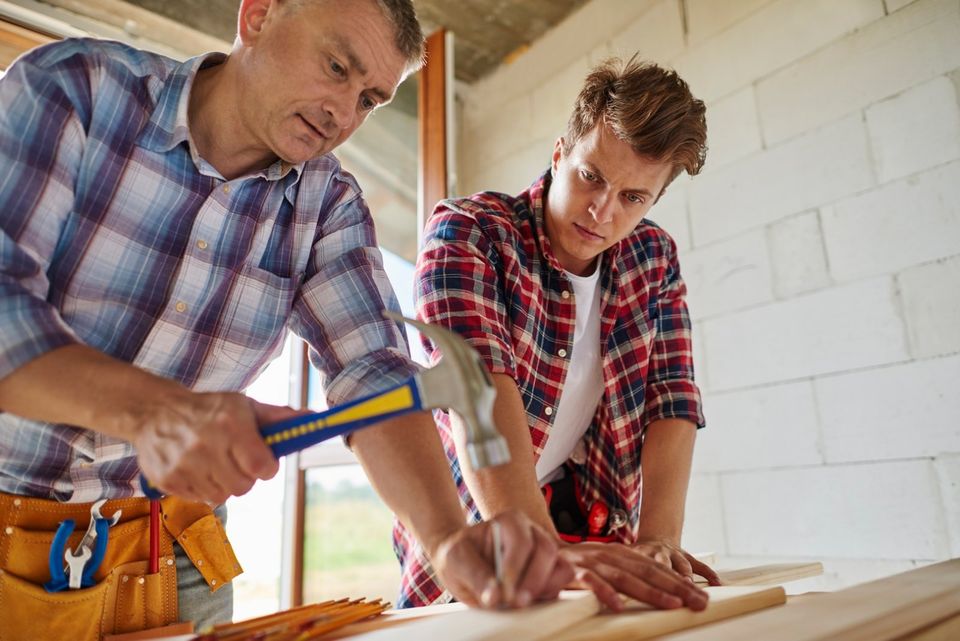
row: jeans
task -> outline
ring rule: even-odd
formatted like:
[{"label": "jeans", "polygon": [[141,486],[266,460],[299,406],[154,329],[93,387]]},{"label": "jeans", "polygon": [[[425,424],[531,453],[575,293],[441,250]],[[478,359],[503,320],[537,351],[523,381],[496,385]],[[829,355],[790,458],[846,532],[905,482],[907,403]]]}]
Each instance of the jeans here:
[{"label": "jeans", "polygon": [[[221,587],[216,593],[212,593],[208,585],[182,548],[175,541],[173,545],[176,560],[178,599],[178,613],[180,622],[193,621],[195,630],[200,631],[217,623],[231,622],[233,614],[233,584],[229,583]],[[226,524],[227,511],[225,505],[220,505],[213,511],[224,525]]]}]

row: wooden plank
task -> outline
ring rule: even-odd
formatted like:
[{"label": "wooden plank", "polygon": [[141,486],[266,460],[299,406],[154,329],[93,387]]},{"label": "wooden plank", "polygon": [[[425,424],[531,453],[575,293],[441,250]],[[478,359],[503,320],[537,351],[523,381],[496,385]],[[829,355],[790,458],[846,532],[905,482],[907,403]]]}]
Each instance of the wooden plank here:
[{"label": "wooden plank", "polygon": [[625,611],[618,614],[606,613],[595,616],[578,624],[556,637],[554,641],[639,641],[721,620],[766,608],[784,604],[786,600],[785,591],[780,587],[709,587],[705,589],[711,594],[708,608],[697,613],[686,608],[671,610],[656,610],[647,605],[636,602]]},{"label": "wooden plank", "polygon": [[960,559],[955,559],[839,591],[815,595],[786,607],[742,616],[738,618],[669,636],[670,641],[740,641],[747,638],[769,641],[893,641],[960,613]]},{"label": "wooden plank", "polygon": [[558,632],[592,616],[599,611],[600,605],[592,593],[584,591],[563,592],[560,600],[520,610],[498,611],[471,609],[462,609],[440,616],[431,616],[419,619],[403,625],[398,625],[350,638],[356,641],[408,641],[412,639],[455,639],[459,641],[504,641],[553,639]]},{"label": "wooden plank", "polygon": [[54,41],[53,37],[34,31],[13,23],[0,19],[0,69],[5,69],[22,53],[34,47]]},{"label": "wooden plank", "polygon": [[[742,586],[777,585],[787,582],[822,575],[824,566],[819,561],[809,563],[793,563],[762,565],[742,569],[718,571],[721,580],[725,586]],[[701,577],[696,577],[696,582],[706,584],[706,580]]]},{"label": "wooden plank", "polygon": [[957,615],[935,624],[918,632],[909,634],[896,641],[957,641],[960,637],[960,615]]}]

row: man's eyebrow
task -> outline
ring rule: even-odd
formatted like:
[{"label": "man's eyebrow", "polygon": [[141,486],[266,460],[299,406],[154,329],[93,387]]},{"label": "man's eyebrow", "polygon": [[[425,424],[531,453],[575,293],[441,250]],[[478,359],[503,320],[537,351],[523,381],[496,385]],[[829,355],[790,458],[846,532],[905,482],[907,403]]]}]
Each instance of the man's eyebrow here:
[{"label": "man's eyebrow", "polygon": [[[367,68],[363,64],[359,59],[353,49],[348,42],[338,35],[334,34],[331,39],[338,52],[346,58],[350,67],[354,69],[362,76],[366,76],[368,72]],[[381,104],[389,102],[393,96],[392,92],[388,92],[379,87],[374,87],[369,90],[380,100]]]},{"label": "man's eyebrow", "polygon": [[[591,162],[584,159],[583,163],[589,171],[596,174],[605,180],[606,180],[602,171]],[[647,196],[648,198],[652,198],[653,194],[646,188],[641,187],[639,188],[627,188],[622,191],[625,191],[640,194]]]}]

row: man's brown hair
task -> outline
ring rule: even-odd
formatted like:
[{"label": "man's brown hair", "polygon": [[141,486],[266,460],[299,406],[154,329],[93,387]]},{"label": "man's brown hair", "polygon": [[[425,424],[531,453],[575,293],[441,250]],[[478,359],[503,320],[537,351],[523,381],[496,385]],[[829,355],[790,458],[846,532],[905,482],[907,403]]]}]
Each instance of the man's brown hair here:
[{"label": "man's brown hair", "polygon": [[574,144],[599,124],[605,124],[618,139],[631,145],[639,155],[658,161],[668,161],[674,166],[667,185],[684,169],[690,176],[698,174],[706,159],[706,124],[704,103],[693,97],[686,82],[673,71],[639,60],[635,56],[625,63],[615,58],[605,61],[591,71],[576,101],[564,141],[564,153],[568,153]]}]

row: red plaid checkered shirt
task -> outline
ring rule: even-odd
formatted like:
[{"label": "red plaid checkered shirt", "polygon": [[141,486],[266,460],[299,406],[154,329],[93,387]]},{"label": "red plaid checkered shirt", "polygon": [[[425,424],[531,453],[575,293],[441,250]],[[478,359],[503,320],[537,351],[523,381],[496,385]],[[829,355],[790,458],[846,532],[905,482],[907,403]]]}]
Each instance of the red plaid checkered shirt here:
[{"label": "red plaid checkered shirt", "polygon": [[[476,349],[491,372],[507,374],[517,381],[525,406],[535,457],[539,457],[549,436],[553,418],[567,370],[572,347],[576,311],[572,286],[551,250],[543,222],[543,205],[550,178],[548,172],[517,196],[486,192],[463,199],[440,202],[429,220],[416,272],[417,314],[424,321],[442,325],[460,334]],[[690,325],[674,240],[654,223],[644,220],[632,234],[603,254],[601,268],[601,330],[604,394],[584,439],[586,460],[570,463],[588,505],[597,499],[627,512],[630,527],[618,529],[619,538],[628,544],[636,538],[641,492],[640,452],[644,427],[659,419],[680,418],[704,426],[699,390],[694,381]],[[413,535],[398,522],[394,530],[394,547],[403,569],[398,607],[420,606],[450,600]],[[482,519],[463,479],[447,412],[436,412],[438,427],[469,523]],[[424,346],[432,363],[440,358],[436,346],[424,337]]]}]

